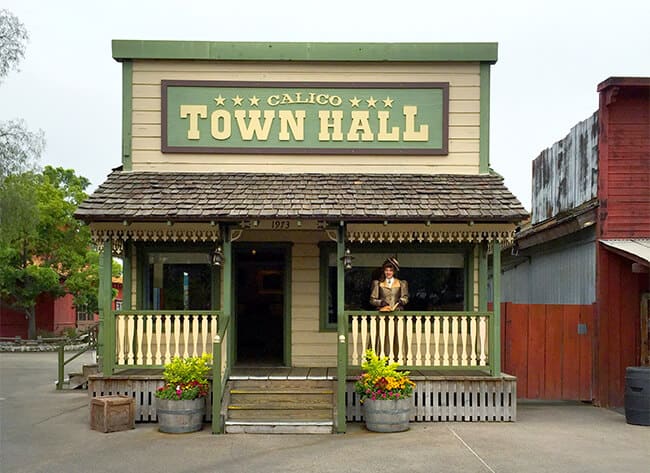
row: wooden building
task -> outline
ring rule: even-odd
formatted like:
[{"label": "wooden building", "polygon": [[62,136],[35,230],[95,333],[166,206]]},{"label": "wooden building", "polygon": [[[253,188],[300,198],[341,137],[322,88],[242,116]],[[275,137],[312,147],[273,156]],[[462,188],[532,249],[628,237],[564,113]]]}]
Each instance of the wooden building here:
[{"label": "wooden building", "polygon": [[648,272],[650,265],[650,79],[611,77],[597,86],[600,98],[598,111],[574,127],[566,137],[543,152],[533,163],[532,223],[518,234],[513,248],[504,253],[502,299],[506,302],[505,331],[508,348],[504,354],[505,367],[519,377],[519,394],[529,398],[589,400],[600,406],[623,406],[626,366],[650,365],[648,310],[650,287]]},{"label": "wooden building", "polygon": [[[489,164],[490,67],[497,59],[496,43],[394,44],[234,43],[149,41],[113,41],[113,56],[123,67],[123,132],[122,163],[77,211],[77,216],[89,223],[95,239],[103,245],[105,267],[114,252],[124,258],[124,303],[121,311],[110,311],[104,283],[100,338],[103,374],[91,382],[91,393],[126,392],[137,397],[139,420],[155,420],[155,410],[145,398],[160,382],[159,368],[173,356],[213,352],[215,361],[211,415],[214,431],[323,431],[345,431],[346,421],[360,420],[359,406],[351,387],[366,348],[372,347],[413,371],[417,382],[415,420],[514,420],[516,404],[513,379],[501,373],[499,311],[487,308],[487,270],[489,254],[498,268],[501,245],[512,242],[516,224],[528,215]],[[411,299],[405,310],[385,315],[368,306],[370,282],[387,256],[397,256],[402,266],[400,275],[410,283]],[[305,392],[332,391],[326,404],[281,411],[269,397],[249,403],[244,393],[270,394],[280,386],[298,400]]]}]

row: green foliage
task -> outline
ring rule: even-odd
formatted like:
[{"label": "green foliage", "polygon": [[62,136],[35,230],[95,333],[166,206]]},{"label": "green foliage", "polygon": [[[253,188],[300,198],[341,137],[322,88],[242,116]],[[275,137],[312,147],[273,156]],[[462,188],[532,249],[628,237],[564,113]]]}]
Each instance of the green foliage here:
[{"label": "green foliage", "polygon": [[355,384],[355,390],[360,397],[361,402],[367,399],[393,400],[410,397],[413,393],[414,384],[408,377],[409,371],[397,371],[398,363],[389,363],[387,357],[380,357],[371,349],[367,349],[365,356],[365,360],[361,366],[364,372],[357,380]]},{"label": "green foliage", "polygon": [[211,355],[206,353],[199,357],[190,357],[186,358],[174,357],[171,362],[165,365],[163,376],[166,384],[155,392],[155,396],[162,399],[189,400],[206,396],[208,391],[208,385],[207,378],[212,368],[212,359]]},{"label": "green foliage", "polygon": [[[73,294],[76,306],[87,306],[90,311],[97,311],[97,294],[99,282],[99,255],[92,247],[89,229],[84,223],[75,219],[73,215],[77,207],[86,196],[85,190],[89,184],[88,179],[76,175],[74,171],[46,166],[42,173],[28,172],[10,175],[0,181],[0,298],[7,304],[15,309],[24,311],[30,319],[30,339],[35,335],[34,305],[39,294],[49,294],[56,297],[66,292]],[[119,274],[119,266],[114,268],[114,274]]]}]

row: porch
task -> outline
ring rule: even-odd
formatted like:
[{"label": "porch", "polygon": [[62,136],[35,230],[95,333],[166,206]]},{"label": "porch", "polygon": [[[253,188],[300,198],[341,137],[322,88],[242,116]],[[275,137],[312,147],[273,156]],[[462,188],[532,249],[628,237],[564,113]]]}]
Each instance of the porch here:
[{"label": "porch", "polygon": [[[330,411],[327,417],[320,419],[301,419],[287,413],[301,403],[303,387],[308,389],[310,395],[332,394],[337,386],[337,368],[303,368],[259,367],[254,368],[233,368],[224,390],[224,397],[220,408],[214,409],[212,404],[213,396],[209,395],[206,403],[205,422],[213,422],[213,411],[219,412],[224,432],[305,433],[329,433],[335,429],[336,401],[322,406]],[[448,370],[423,369],[410,371],[415,384],[411,422],[516,422],[517,408],[516,378],[506,374],[495,377],[482,369]],[[132,397],[136,400],[136,422],[157,422],[157,416],[153,392],[163,384],[162,369],[127,369],[111,376],[91,375],[89,381],[89,397],[120,394]],[[251,394],[259,389],[276,396],[285,395],[285,399],[280,399],[285,415],[285,419],[278,419],[278,409],[270,413],[275,419],[261,419],[257,411],[255,419],[233,419],[232,411],[242,411],[240,404],[233,404],[233,394]],[[354,382],[361,371],[358,367],[349,369],[345,384],[345,422],[363,422],[362,408],[354,389]],[[274,384],[283,388],[273,390]],[[242,389],[242,385],[247,386],[246,392]],[[311,401],[312,413],[315,404]],[[213,379],[209,377],[211,388]]]},{"label": "porch", "polygon": [[402,312],[345,311],[342,322],[346,336],[339,337],[339,348],[345,355],[340,365],[335,367],[299,367],[248,365],[235,364],[230,318],[221,311],[110,311],[105,319],[103,373],[89,377],[89,393],[90,397],[118,394],[134,397],[136,404],[136,421],[153,422],[157,420],[154,396],[155,390],[163,384],[162,365],[175,356],[194,356],[210,352],[214,358],[210,394],[206,407],[205,420],[212,423],[213,432],[283,432],[318,433],[344,430],[346,422],[363,421],[361,407],[354,389],[365,349],[372,348],[379,354],[411,371],[411,377],[416,383],[412,421],[516,421],[516,378],[495,371],[499,353],[498,334],[493,312]]}]

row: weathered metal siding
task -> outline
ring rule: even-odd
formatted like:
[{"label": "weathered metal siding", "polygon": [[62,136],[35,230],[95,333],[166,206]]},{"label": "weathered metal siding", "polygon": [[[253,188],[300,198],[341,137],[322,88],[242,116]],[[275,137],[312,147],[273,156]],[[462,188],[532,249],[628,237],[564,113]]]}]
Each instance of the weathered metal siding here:
[{"label": "weathered metal siding", "polygon": [[593,304],[595,299],[596,244],[594,240],[594,227],[583,231],[583,239],[571,241],[564,238],[553,244],[542,245],[525,250],[514,262],[504,261],[502,279],[502,301],[524,304]]},{"label": "weathered metal siding", "polygon": [[597,196],[598,163],[598,111],[590,117],[574,126],[566,137],[543,151],[533,162],[532,191],[532,224],[538,223],[578,206]]}]

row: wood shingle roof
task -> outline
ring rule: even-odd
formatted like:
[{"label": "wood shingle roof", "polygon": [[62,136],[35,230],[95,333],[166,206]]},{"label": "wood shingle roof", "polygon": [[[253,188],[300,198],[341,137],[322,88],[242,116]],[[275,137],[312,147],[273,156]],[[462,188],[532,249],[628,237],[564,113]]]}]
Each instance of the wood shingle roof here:
[{"label": "wood shingle roof", "polygon": [[363,221],[407,221],[424,220],[449,222],[454,221],[517,222],[529,216],[518,200],[504,185],[502,177],[495,175],[466,175],[360,174],[348,173],[343,174],[217,173],[124,172],[118,170],[111,173],[106,180],[78,209],[75,216],[86,221],[209,221],[213,220],[234,221],[256,218],[305,219]]}]

